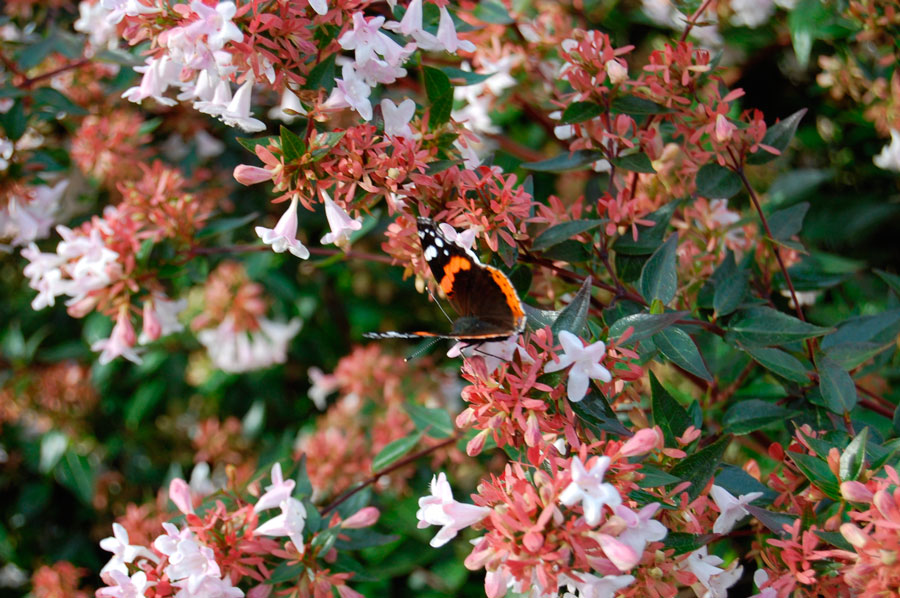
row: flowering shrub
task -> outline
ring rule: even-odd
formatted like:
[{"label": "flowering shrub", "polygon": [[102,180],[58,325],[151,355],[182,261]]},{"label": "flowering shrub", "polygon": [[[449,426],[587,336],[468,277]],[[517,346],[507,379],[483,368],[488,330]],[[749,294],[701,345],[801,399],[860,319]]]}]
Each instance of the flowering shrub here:
[{"label": "flowering shrub", "polygon": [[[581,2],[298,0],[16,0],[3,3],[0,21],[0,350],[0,587],[20,595],[112,598],[403,596],[725,597],[886,596],[900,592],[897,381],[900,323],[896,193],[900,159],[900,77],[897,46],[900,12],[886,1],[744,0]],[[452,326],[438,317],[446,298],[463,313]],[[418,347],[393,339],[433,336]]]}]

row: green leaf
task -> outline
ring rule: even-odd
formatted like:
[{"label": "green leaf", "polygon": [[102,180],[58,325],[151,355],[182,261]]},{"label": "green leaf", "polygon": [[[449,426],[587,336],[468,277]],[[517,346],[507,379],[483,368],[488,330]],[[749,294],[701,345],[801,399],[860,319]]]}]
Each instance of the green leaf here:
[{"label": "green leaf", "polygon": [[[652,396],[651,403],[653,422],[661,428],[665,441],[665,445],[669,447],[678,447],[676,437],[680,437],[692,423],[687,410],[665,390],[651,370],[650,372],[651,392]],[[672,475],[680,476],[672,471]]]},{"label": "green leaf", "polygon": [[335,65],[337,53],[330,55],[317,64],[310,70],[303,88],[314,90],[324,89],[326,93],[331,92],[335,85],[336,70]]},{"label": "green leaf", "polygon": [[708,198],[730,198],[741,190],[742,186],[742,181],[736,173],[714,162],[705,165],[699,169],[696,178],[697,193],[702,196]]},{"label": "green leaf", "polygon": [[372,472],[378,472],[390,466],[399,460],[413,449],[417,445],[421,438],[423,432],[421,432],[396,440],[388,444],[377,454],[373,460],[372,467]]},{"label": "green leaf", "polygon": [[423,67],[424,82],[427,96],[432,107],[431,114],[431,120],[434,125],[439,125],[449,121],[453,100],[453,87],[448,76],[438,68],[430,67]]},{"label": "green leaf", "polygon": [[501,3],[490,0],[481,0],[477,5],[472,13],[475,18],[483,22],[493,24],[506,25],[514,23],[514,19],[510,15],[506,9]]},{"label": "green leaf", "polygon": [[841,454],[839,461],[839,476],[842,481],[849,481],[856,480],[859,476],[862,470],[865,460],[867,439],[869,427],[863,427],[861,431],[857,434],[844,450]]},{"label": "green leaf", "polygon": [[544,310],[536,308],[527,304],[523,303],[523,308],[526,314],[527,322],[530,329],[534,330],[538,330],[547,326],[551,326],[558,317],[560,312],[555,310]]},{"label": "green leaf", "polygon": [[[772,147],[782,152],[786,149],[794,136],[799,123],[807,111],[806,107],[794,113],[768,128],[762,142],[766,146]],[[761,147],[757,152],[749,156],[747,160],[747,164],[763,164],[772,161],[779,156],[769,152]],[[791,12],[790,18],[797,14],[796,10]],[[817,4],[820,0],[811,0]]]},{"label": "green leaf", "polygon": [[95,474],[87,457],[78,454],[69,449],[54,470],[57,481],[72,492],[86,506],[91,507],[94,493]]},{"label": "green leaf", "polygon": [[679,234],[675,233],[668,238],[652,255],[643,268],[640,279],[641,294],[648,303],[658,298],[663,304],[667,304],[674,298],[677,287],[676,254]]},{"label": "green leaf", "polygon": [[46,474],[53,470],[65,453],[69,443],[68,437],[63,432],[56,430],[50,430],[41,437],[39,452],[39,471]]},{"label": "green leaf", "polygon": [[559,332],[566,330],[577,336],[581,336],[587,323],[588,310],[590,306],[592,278],[589,275],[584,281],[581,287],[576,293],[568,305],[560,311],[559,315],[550,327],[555,337],[558,336]]},{"label": "green leaf", "polygon": [[821,31],[830,19],[830,10],[818,0],[801,0],[788,15],[788,25],[795,54],[801,69],[805,69],[808,65],[813,43],[820,35]]},{"label": "green leaf", "polygon": [[66,96],[53,87],[42,87],[37,89],[31,94],[36,106],[47,106],[58,112],[60,111],[75,116],[88,114],[88,111],[76,104]]},{"label": "green leaf", "polygon": [[793,356],[781,349],[739,344],[740,348],[749,354],[753,360],[772,372],[789,380],[799,383],[808,383],[810,379],[808,374],[809,370],[804,364]]},{"label": "green leaf", "polygon": [[312,496],[313,489],[311,481],[309,477],[306,463],[307,455],[304,453],[299,460],[295,477],[296,484],[294,494],[298,498],[308,498]]},{"label": "green leaf", "polygon": [[566,152],[553,158],[536,162],[530,162],[521,164],[522,167],[529,170],[541,172],[563,172],[578,169],[604,158],[602,152],[594,150],[579,150],[572,152]]},{"label": "green leaf", "polygon": [[306,145],[302,139],[282,124],[280,130],[280,135],[281,147],[283,152],[285,163],[290,162],[300,159],[306,152]]},{"label": "green leaf", "polygon": [[24,135],[31,115],[26,115],[23,103],[21,99],[17,99],[6,113],[0,114],[0,125],[10,141],[17,141]]},{"label": "green leaf", "polygon": [[626,428],[622,424],[604,396],[591,388],[582,401],[569,403],[574,412],[594,433],[597,437],[601,437],[601,432],[606,431],[621,436],[627,436],[632,433]]},{"label": "green leaf", "polygon": [[875,269],[874,272],[900,297],[900,276],[883,271],[884,270]]},{"label": "green leaf", "polygon": [[571,124],[583,122],[595,118],[603,113],[603,108],[595,102],[584,101],[574,102],[565,108],[562,114],[561,122],[567,124]]},{"label": "green leaf", "polygon": [[773,512],[751,504],[745,507],[749,513],[771,531],[779,536],[785,537],[790,534],[784,530],[785,526],[792,526],[797,518],[782,512]]},{"label": "green leaf", "polygon": [[220,219],[214,221],[198,232],[194,237],[198,239],[203,239],[211,237],[233,230],[243,227],[254,220],[260,215],[257,211],[244,216]]},{"label": "green leaf", "polygon": [[667,231],[672,214],[680,202],[673,200],[643,219],[653,221],[653,226],[637,225],[638,236],[636,241],[630,231],[619,237],[613,244],[613,249],[618,252],[630,255],[650,255],[661,245]]},{"label": "green leaf", "polygon": [[716,537],[712,534],[707,534],[697,535],[684,532],[668,532],[662,542],[666,549],[674,549],[674,555],[679,555],[692,552],[710,544]]},{"label": "green leaf", "polygon": [[802,202],[789,207],[772,213],[767,219],[773,238],[778,241],[787,241],[802,230],[803,220],[810,206],[809,202]]},{"label": "green leaf", "polygon": [[554,246],[577,235],[593,229],[599,226],[606,221],[602,219],[584,219],[564,222],[550,227],[539,234],[532,244],[532,250],[537,251],[541,251]]},{"label": "green leaf", "polygon": [[293,582],[299,579],[301,575],[305,572],[306,568],[302,563],[290,563],[285,561],[280,563],[272,572],[270,576],[264,583],[270,585],[279,584],[287,582]]},{"label": "green leaf", "polygon": [[724,278],[716,283],[713,299],[713,305],[715,314],[717,318],[728,315],[736,310],[741,304],[749,289],[750,272],[745,269],[737,270],[733,275]]},{"label": "green leaf", "polygon": [[426,434],[431,438],[442,439],[453,437],[455,430],[454,425],[449,413],[445,409],[437,408],[429,408],[419,405],[411,403],[407,403],[404,407],[418,430]]},{"label": "green leaf", "polygon": [[821,458],[797,452],[788,452],[787,454],[794,462],[803,475],[813,484],[831,498],[837,501],[841,500],[838,481],[826,462]]},{"label": "green leaf", "polygon": [[656,173],[648,156],[643,153],[636,153],[623,156],[612,160],[611,163],[617,167],[631,172],[648,173]]},{"label": "green leaf", "polygon": [[652,101],[632,96],[622,96],[613,100],[610,107],[610,111],[614,113],[621,113],[633,116],[643,116],[670,113],[673,111],[663,106]]},{"label": "green leaf", "polygon": [[613,323],[609,330],[609,338],[620,338],[629,327],[633,327],[633,334],[622,345],[627,346],[651,337],[686,316],[688,312],[668,312],[660,314],[640,313],[626,316]]},{"label": "green leaf", "polygon": [[235,137],[235,140],[246,149],[255,154],[255,149],[257,145],[262,145],[267,146],[271,144],[273,137],[269,136],[262,137],[252,138]]},{"label": "green leaf", "polygon": [[827,408],[834,413],[842,414],[851,411],[858,401],[858,397],[854,381],[850,374],[838,364],[826,357],[820,357],[816,359],[819,376],[819,388]]},{"label": "green leaf", "polygon": [[653,341],[662,354],[684,370],[712,383],[713,379],[709,372],[693,339],[684,331],[675,327],[669,327],[654,335]]},{"label": "green leaf", "polygon": [[340,535],[335,543],[335,547],[339,550],[359,550],[387,544],[397,541],[401,536],[393,534],[383,534],[370,529],[346,529],[341,531]]},{"label": "green leaf", "polygon": [[741,310],[730,324],[727,330],[743,345],[773,346],[815,337],[821,336],[832,330],[804,322],[794,317],[769,307],[762,307],[758,306]]},{"label": "green leaf", "polygon": [[678,478],[670,474],[650,465],[642,464],[640,472],[645,476],[637,482],[638,486],[642,488],[650,488],[668,485],[682,481]]},{"label": "green leaf", "polygon": [[474,85],[483,82],[496,74],[497,73],[487,73],[481,74],[463,70],[455,67],[448,66],[439,67],[443,73],[447,75],[450,80],[459,79],[463,81],[464,85]]},{"label": "green leaf", "polygon": [[164,397],[166,389],[166,382],[165,378],[159,377],[149,379],[139,385],[133,396],[129,401],[125,413],[125,424],[126,428],[133,431],[137,429],[139,425],[144,418],[160,401]]},{"label": "green leaf", "polygon": [[880,314],[869,316],[859,316],[848,319],[841,323],[836,331],[824,337],[821,343],[821,348],[826,351],[848,343],[858,345],[862,343],[872,342],[876,344],[892,344],[900,332],[900,309],[891,309]]},{"label": "green leaf", "polygon": [[736,435],[741,435],[773,427],[784,429],[785,424],[789,419],[800,416],[801,412],[787,409],[769,402],[756,399],[738,401],[732,405],[725,414],[722,420],[722,424],[727,432]]},{"label": "green leaf", "polygon": [[727,435],[722,437],[717,441],[680,461],[670,470],[671,474],[686,481],[690,481],[691,485],[687,490],[689,498],[693,499],[700,495],[709,480],[714,474],[731,440],[731,436]]}]

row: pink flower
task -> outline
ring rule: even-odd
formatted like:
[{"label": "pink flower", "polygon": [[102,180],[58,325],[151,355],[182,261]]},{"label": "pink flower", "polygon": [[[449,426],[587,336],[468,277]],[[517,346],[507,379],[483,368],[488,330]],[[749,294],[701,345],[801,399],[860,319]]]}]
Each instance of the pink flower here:
[{"label": "pink flower", "polygon": [[155,563],[158,562],[158,557],[145,547],[130,544],[128,534],[124,527],[118,523],[113,523],[113,536],[102,539],[99,544],[103,550],[114,553],[109,562],[101,569],[100,574],[111,572],[129,573],[127,565],[139,558],[145,558]]},{"label": "pink flower", "polygon": [[547,373],[559,371],[571,365],[567,386],[567,395],[570,401],[575,402],[581,401],[587,393],[591,379],[596,379],[605,382],[611,382],[611,373],[599,363],[606,354],[606,346],[601,340],[585,347],[581,339],[570,332],[562,330],[558,336],[564,352],[559,361],[554,363],[548,363],[543,369]]},{"label": "pink flower", "polygon": [[234,179],[240,183],[248,186],[273,179],[274,173],[267,169],[255,166],[241,164],[235,167],[233,174]]},{"label": "pink flower", "polygon": [[731,568],[724,569],[719,566],[725,563],[720,557],[713,555],[708,555],[707,547],[703,546],[689,555],[686,561],[687,568],[695,575],[698,581],[708,591],[704,595],[710,598],[727,598],[727,589],[736,583],[740,577],[743,568],[738,566],[735,560]]},{"label": "pink flower", "polygon": [[106,574],[116,585],[98,589],[95,595],[99,598],[143,598],[146,594],[147,589],[155,585],[157,582],[148,582],[147,574],[143,571],[136,572],[133,576],[129,577],[127,573],[119,570],[112,570]]},{"label": "pink flower", "polygon": [[176,86],[180,83],[179,78],[181,67],[172,61],[168,55],[164,55],[158,58],[152,57],[147,59],[145,67],[135,67],[134,71],[144,73],[139,86],[129,88],[120,96],[135,103],[140,103],[145,99],[150,98],[165,106],[172,106],[176,104],[175,100],[163,96],[169,86]]},{"label": "pink flower", "polygon": [[442,546],[457,535],[459,531],[478,522],[487,517],[490,512],[490,508],[461,503],[453,499],[451,488],[445,474],[441,472],[438,476],[434,476],[431,485],[431,496],[419,498],[419,509],[416,515],[419,528],[424,528],[430,525],[439,525],[443,527],[430,542],[431,546],[436,548]]},{"label": "pink flower", "polygon": [[169,498],[183,514],[189,514],[194,513],[192,496],[190,487],[185,480],[179,478],[175,478],[170,482],[169,489]]},{"label": "pink flower", "polygon": [[341,523],[341,527],[345,529],[358,529],[368,527],[376,523],[380,516],[379,510],[375,507],[366,507],[358,511],[353,515],[348,518]]},{"label": "pink flower", "polygon": [[372,105],[369,99],[371,87],[356,71],[353,64],[347,63],[342,66],[342,77],[335,80],[336,86],[326,105],[332,107],[350,107],[357,111],[364,120],[369,121],[373,115]]},{"label": "pink flower", "polygon": [[325,235],[321,240],[321,244],[334,244],[344,249],[350,246],[350,237],[353,231],[360,230],[362,226],[362,221],[357,219],[350,218],[346,211],[333,201],[326,192],[322,191],[326,217],[331,230],[331,232]]},{"label": "pink flower", "polygon": [[266,245],[271,245],[273,250],[277,253],[282,253],[287,250],[300,259],[307,259],[310,255],[309,251],[296,237],[298,225],[297,208],[299,200],[298,196],[294,195],[288,208],[273,229],[262,227],[256,227],[255,231]]},{"label": "pink flower", "polygon": [[440,19],[436,37],[443,49],[452,54],[456,54],[458,49],[467,52],[474,52],[476,48],[472,42],[465,40],[460,40],[457,36],[454,23],[445,4],[440,9]]},{"label": "pink flower", "polygon": [[668,530],[663,524],[653,518],[661,503],[649,503],[643,507],[636,513],[624,505],[613,506],[613,513],[622,520],[627,528],[616,537],[619,541],[631,547],[637,555],[641,555],[648,543],[664,539]]},{"label": "pink flower", "polygon": [[272,468],[271,473],[271,478],[272,484],[267,487],[265,492],[256,503],[253,511],[258,512],[280,506],[283,501],[290,497],[295,487],[295,480],[284,480],[280,463],[275,463]]},{"label": "pink flower", "polygon": [[135,332],[126,308],[120,309],[115,325],[109,338],[96,341],[91,346],[91,351],[102,351],[98,360],[101,365],[105,365],[117,357],[123,357],[135,363],[141,363],[142,359],[133,348],[136,342]]},{"label": "pink flower", "polygon": [[609,457],[603,456],[595,459],[594,463],[589,472],[578,456],[571,459],[571,475],[572,481],[559,496],[559,500],[563,505],[568,506],[581,502],[586,522],[592,526],[598,525],[602,517],[602,510],[605,505],[612,507],[621,505],[621,497],[616,489],[612,484],[603,482],[603,477],[611,461]]},{"label": "pink flower", "polygon": [[622,446],[619,451],[620,455],[628,457],[642,455],[654,450],[663,448],[663,435],[658,427],[640,429],[627,441]]},{"label": "pink flower", "polygon": [[356,63],[361,65],[370,60],[376,59],[376,53],[391,66],[398,66],[405,60],[407,53],[404,48],[380,30],[386,19],[382,16],[366,19],[362,12],[357,12],[352,15],[353,23],[353,29],[343,34],[339,40],[340,46],[346,50],[354,50]]},{"label": "pink flower", "polygon": [[732,136],[737,127],[727,119],[724,115],[718,113],[715,124],[715,137],[718,142],[723,143],[731,139]]},{"label": "pink flower", "polygon": [[197,0],[193,0],[189,7],[201,18],[188,25],[189,35],[199,37],[203,35],[207,35],[207,43],[209,50],[216,51],[222,49],[228,41],[240,42],[244,39],[240,29],[231,21],[237,11],[234,2],[220,2],[213,8]]},{"label": "pink flower", "polygon": [[265,130],[266,126],[263,122],[257,119],[253,118],[250,110],[251,106],[251,96],[253,84],[253,79],[248,77],[246,81],[240,86],[234,96],[223,111],[219,115],[221,120],[228,126],[237,127],[241,128],[243,131],[251,133]]}]

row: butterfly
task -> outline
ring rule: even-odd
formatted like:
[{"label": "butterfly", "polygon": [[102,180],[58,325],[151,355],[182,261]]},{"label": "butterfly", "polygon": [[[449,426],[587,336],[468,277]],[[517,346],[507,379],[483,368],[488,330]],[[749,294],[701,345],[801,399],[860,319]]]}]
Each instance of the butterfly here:
[{"label": "butterfly", "polygon": [[490,342],[498,342],[520,334],[524,331],[526,320],[523,305],[508,277],[501,271],[491,266],[482,264],[472,251],[447,238],[431,219],[419,217],[417,221],[418,235],[425,259],[436,281],[459,316],[453,323],[451,332],[447,334],[419,331],[406,333],[400,332],[366,333],[364,337],[378,339],[395,338],[408,339],[425,337],[443,339],[453,339],[470,346]]}]

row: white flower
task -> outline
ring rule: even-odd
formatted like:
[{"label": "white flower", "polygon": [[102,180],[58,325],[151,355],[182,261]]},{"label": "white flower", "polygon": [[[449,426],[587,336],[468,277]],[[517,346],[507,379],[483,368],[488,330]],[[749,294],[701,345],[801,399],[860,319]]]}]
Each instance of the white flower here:
[{"label": "white flower", "polygon": [[86,0],[82,0],[79,4],[79,18],[73,25],[74,29],[89,36],[89,43],[94,49],[103,47],[114,48],[118,43],[117,27],[108,21],[109,12],[101,2],[91,3]]},{"label": "white flower", "polygon": [[447,240],[454,243],[467,251],[473,250],[475,240],[480,231],[481,226],[469,228],[461,232],[457,231],[454,227],[449,224],[442,222],[437,226],[440,231]]},{"label": "white flower", "polygon": [[[210,99],[201,99],[194,102],[193,107],[200,112],[214,116],[218,116],[224,113],[227,109],[232,99],[232,95],[230,85],[227,80],[221,79],[216,83]],[[197,98],[208,96],[210,95],[208,89],[204,89],[201,97],[199,90],[195,93]],[[200,85],[200,79],[198,75],[198,88]],[[208,83],[212,84],[211,78]]]},{"label": "white flower", "polygon": [[563,593],[563,598],[575,598],[574,591],[578,591],[578,598],[614,598],[618,590],[626,587],[635,581],[635,577],[631,575],[606,575],[599,577],[590,573],[578,571],[577,575],[582,581],[577,581],[571,576],[564,574],[560,575],[558,583],[560,589],[567,588],[569,592]]},{"label": "white flower", "polygon": [[236,126],[249,133],[257,132],[265,130],[266,126],[263,122],[257,119],[253,118],[250,111],[253,82],[252,78],[248,77],[246,81],[239,88],[225,109],[219,116],[226,125],[234,127]]},{"label": "white flower", "polygon": [[757,588],[761,590],[761,591],[750,598],[777,598],[777,591],[771,586],[763,589],[762,586],[766,584],[769,580],[769,576],[765,569],[760,568],[755,571],[753,577],[753,581]]},{"label": "white flower", "polygon": [[129,578],[127,571],[116,570],[112,570],[106,573],[105,580],[111,579],[116,585],[98,589],[95,595],[99,598],[144,598],[146,590],[155,585],[157,582],[148,582],[147,576],[144,571],[139,571]]},{"label": "white flower", "polygon": [[559,496],[559,500],[563,505],[568,506],[581,502],[585,520],[590,526],[596,526],[602,518],[602,510],[605,505],[612,507],[621,505],[621,497],[616,489],[612,484],[603,482],[603,477],[612,460],[606,456],[598,457],[589,471],[585,469],[584,463],[577,456],[572,458],[571,465],[571,473],[572,481]]},{"label": "white flower", "polygon": [[590,379],[600,380],[604,382],[611,382],[611,373],[599,363],[606,354],[606,346],[601,340],[585,347],[580,338],[568,331],[560,331],[558,336],[564,352],[559,362],[548,363],[544,368],[545,373],[555,372],[572,365],[568,378],[567,389],[567,394],[570,401],[577,402],[582,400],[586,394],[590,383]]},{"label": "white flower", "polygon": [[467,357],[476,356],[481,356],[484,360],[486,370],[490,373],[495,372],[501,363],[510,362],[517,350],[523,363],[533,363],[533,359],[519,343],[519,336],[515,335],[502,341],[482,343],[476,347],[468,346],[464,343],[457,343],[447,352],[447,356],[452,358],[462,355]]},{"label": "white flower", "polygon": [[697,577],[698,581],[706,590],[700,598],[727,598],[727,588],[735,584],[741,576],[742,569],[735,560],[729,569],[723,569],[719,566],[725,562],[720,557],[708,555],[706,545],[689,555],[686,561],[687,568]]},{"label": "white flower", "polygon": [[233,2],[220,2],[213,8],[197,0],[193,0],[189,6],[200,18],[186,27],[188,36],[196,38],[206,35],[208,49],[214,51],[222,49],[228,41],[239,42],[243,40],[243,35],[240,30],[232,21],[237,9]]},{"label": "white flower", "polygon": [[351,234],[355,231],[360,230],[362,226],[362,221],[358,219],[353,219],[348,215],[346,211],[333,201],[326,192],[322,191],[325,213],[331,232],[326,234],[321,240],[321,244],[333,244],[345,249],[349,246]]},{"label": "white flower", "polygon": [[734,13],[731,17],[731,23],[739,26],[744,25],[751,28],[755,28],[766,23],[775,11],[773,0],[731,0],[730,6]]},{"label": "white flower", "polygon": [[144,73],[139,86],[129,88],[120,96],[132,102],[140,103],[145,99],[150,98],[163,105],[168,106],[176,105],[176,100],[162,96],[170,86],[180,86],[180,79],[181,65],[172,61],[168,55],[164,55],[158,58],[152,57],[147,59],[144,67],[135,67],[134,71]]},{"label": "white flower", "polygon": [[[187,299],[181,299],[176,301],[170,300],[164,295],[158,295],[153,297],[149,310],[152,311],[152,316],[154,319],[154,325],[159,327],[158,333],[155,334],[155,338],[150,338],[151,336],[147,331],[146,324],[138,338],[138,344],[146,344],[164,336],[180,332],[184,329],[184,325],[178,321],[178,315],[186,309],[187,305]],[[145,310],[145,320],[147,318]]]},{"label": "white flower", "polygon": [[667,534],[667,528],[660,522],[652,518],[660,506],[660,503],[649,503],[643,507],[636,513],[624,505],[618,505],[613,508],[614,513],[625,522],[626,529],[617,536],[618,540],[632,548],[637,555],[641,555],[648,543],[664,539]]},{"label": "white flower", "polygon": [[468,52],[474,52],[476,48],[472,42],[458,39],[454,23],[445,4],[440,9],[440,19],[436,37],[441,46],[448,52],[455,55],[459,49]]},{"label": "white flower", "polygon": [[373,114],[372,107],[369,97],[371,92],[371,87],[357,72],[352,63],[345,63],[342,68],[342,78],[335,79],[335,87],[330,98],[326,103],[329,107],[350,107],[357,111],[364,120],[371,120]]},{"label": "white flower", "polygon": [[218,579],[222,576],[220,569],[214,558],[214,553],[212,549],[199,543],[192,532],[187,528],[180,531],[173,525],[169,523],[163,523],[166,534],[158,537],[154,542],[154,547],[168,557],[168,565],[165,569],[166,575],[179,587],[184,587],[191,594],[195,594],[208,577]]},{"label": "white flower", "polygon": [[325,15],[328,11],[328,6],[326,0],[309,0],[309,4],[318,15]]},{"label": "white flower", "polygon": [[287,250],[295,256],[301,259],[309,258],[309,251],[296,237],[298,225],[297,208],[300,199],[295,195],[291,198],[291,203],[274,228],[270,229],[261,226],[254,228],[257,234],[266,245],[271,245],[273,250],[277,253],[282,253]]},{"label": "white flower", "polygon": [[445,474],[441,472],[438,476],[434,476],[431,483],[431,496],[419,498],[419,509],[416,515],[418,521],[418,528],[424,528],[430,525],[439,525],[443,527],[430,542],[431,546],[436,548],[444,545],[457,535],[459,531],[484,519],[490,512],[490,508],[461,503],[453,499],[451,488]]},{"label": "white flower", "polygon": [[254,507],[254,511],[258,512],[279,506],[290,497],[295,487],[295,480],[284,480],[281,465],[276,462],[273,466],[271,472],[271,478],[272,484],[266,487],[266,491],[259,499]]},{"label": "white flower", "polygon": [[258,321],[260,330],[252,332],[234,330],[234,322],[227,317],[217,328],[202,330],[197,333],[197,338],[206,349],[214,365],[223,371],[237,373],[266,368],[286,361],[288,345],[303,325],[298,318],[286,323],[274,322],[261,317]]},{"label": "white flower", "polygon": [[293,123],[299,116],[307,114],[306,110],[301,103],[298,96],[286,87],[282,94],[279,106],[271,108],[268,114],[269,118],[277,119],[289,124]]},{"label": "white flower", "polygon": [[376,54],[392,66],[398,66],[404,62],[409,52],[380,30],[385,21],[384,17],[372,17],[367,20],[361,11],[353,14],[353,29],[343,34],[338,41],[344,50],[354,50],[355,62],[360,65],[377,58]]},{"label": "white flower", "polygon": [[143,360],[134,348],[136,340],[133,327],[126,309],[121,309],[119,313],[114,327],[109,338],[98,340],[91,345],[91,351],[101,351],[98,361],[101,365],[105,365],[114,359],[120,356],[139,365]]},{"label": "white flower", "polygon": [[151,551],[142,546],[130,545],[128,532],[120,523],[113,523],[113,536],[102,539],[99,544],[103,550],[114,553],[109,562],[101,569],[100,574],[116,571],[127,574],[128,570],[127,564],[133,563],[138,558],[147,558],[155,563],[159,560]]},{"label": "white flower", "polygon": [[338,384],[335,376],[324,374],[321,369],[311,366],[308,370],[308,375],[311,385],[308,394],[317,409],[324,412],[326,405],[326,397],[338,388]]},{"label": "white flower", "polygon": [[53,186],[42,185],[29,188],[25,197],[13,195],[9,196],[5,207],[0,208],[0,238],[11,238],[11,245],[16,246],[24,245],[48,236],[61,199],[68,187],[69,180],[63,180],[58,182]]},{"label": "white flower", "polygon": [[280,536],[288,536],[298,551],[302,553],[304,550],[303,531],[307,514],[305,507],[300,501],[294,498],[289,497],[280,503],[282,513],[257,527],[253,535]]},{"label": "white flower", "polygon": [[410,128],[409,124],[415,113],[415,102],[411,99],[407,98],[397,105],[391,100],[385,97],[380,103],[384,120],[384,135],[391,136],[409,138],[413,138],[414,136]]},{"label": "white flower", "polygon": [[725,534],[731,531],[737,522],[749,514],[746,507],[749,503],[763,495],[763,492],[752,492],[736,498],[725,489],[714,484],[711,489],[710,494],[718,508],[720,513],[713,526],[713,532],[717,534]]},{"label": "white flower", "polygon": [[891,131],[891,143],[883,147],[880,153],[872,159],[876,166],[882,169],[900,172],[900,131],[893,129]]}]

